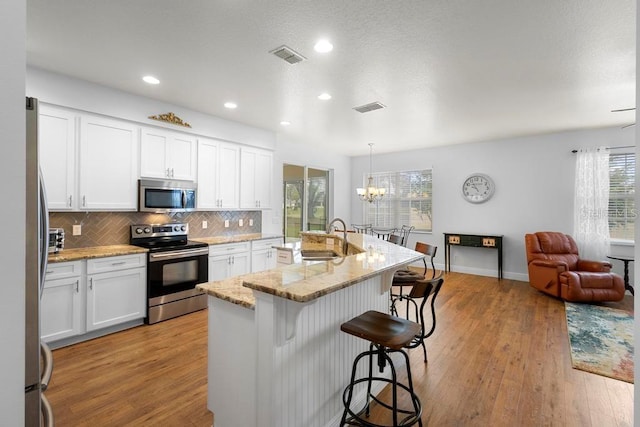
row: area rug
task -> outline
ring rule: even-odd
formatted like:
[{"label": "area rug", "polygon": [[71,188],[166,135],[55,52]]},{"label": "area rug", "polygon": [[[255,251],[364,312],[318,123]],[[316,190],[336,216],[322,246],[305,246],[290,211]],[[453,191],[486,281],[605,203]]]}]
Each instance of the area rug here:
[{"label": "area rug", "polygon": [[565,302],[565,307],[573,368],[578,369],[632,383],[634,382],[633,347],[633,315],[621,310],[596,305]]}]

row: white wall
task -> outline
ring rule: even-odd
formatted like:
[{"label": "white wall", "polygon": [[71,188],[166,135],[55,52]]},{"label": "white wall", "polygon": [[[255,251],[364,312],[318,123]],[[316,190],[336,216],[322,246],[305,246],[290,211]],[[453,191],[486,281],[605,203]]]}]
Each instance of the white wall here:
[{"label": "white wall", "polygon": [[274,159],[274,197],[273,210],[263,213],[263,231],[282,233],[283,195],[282,185],[283,177],[283,164],[290,164],[321,169],[332,169],[334,174],[333,213],[329,216],[343,218],[349,225],[350,219],[350,177],[350,157],[337,155],[321,148],[312,148],[288,139],[285,135],[279,134]]},{"label": "white wall", "polygon": [[2,156],[0,156],[0,182],[11,184],[3,186],[2,199],[11,202],[10,209],[0,209],[0,223],[11,225],[3,228],[3,240],[11,243],[10,247],[5,245],[0,251],[0,269],[2,276],[0,283],[0,355],[0,424],[8,426],[20,426],[24,424],[24,356],[25,312],[24,308],[25,258],[25,86],[24,69],[25,65],[26,9],[26,1],[2,0],[0,4],[0,53],[2,57],[0,68],[0,138],[2,145]]},{"label": "white wall", "polygon": [[[634,129],[606,128],[608,129],[585,130],[427,149],[408,152],[374,155],[373,164],[374,171],[394,171],[433,168],[433,233],[414,234],[408,245],[413,245],[417,239],[439,246],[436,262],[444,266],[444,232],[476,234],[504,234],[503,269],[505,277],[526,281],[528,277],[524,244],[524,235],[529,232],[552,230],[573,234],[573,196],[575,157],[570,150],[584,147],[601,145],[612,146],[634,145]],[[452,248],[452,271],[494,276],[497,272],[497,256],[494,250],[472,248]],[[482,204],[470,204],[461,197],[461,187],[465,178],[475,172],[485,173],[492,177],[496,185],[496,191],[492,199]],[[359,184],[369,167],[368,155],[352,159],[352,181]],[[354,196],[351,201],[353,222],[362,222],[362,203]],[[621,254],[632,249],[628,247],[616,247],[611,250]],[[622,264],[614,261],[614,268],[622,275]]]}]

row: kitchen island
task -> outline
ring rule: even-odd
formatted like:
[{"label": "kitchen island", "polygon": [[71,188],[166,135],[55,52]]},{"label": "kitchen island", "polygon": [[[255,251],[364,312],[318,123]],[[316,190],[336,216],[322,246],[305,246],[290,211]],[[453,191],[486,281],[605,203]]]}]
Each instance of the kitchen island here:
[{"label": "kitchen island", "polygon": [[[222,281],[203,284],[197,287],[209,294],[208,408],[213,412],[216,427],[243,426],[337,426],[342,413],[342,392],[348,382],[352,363],[356,355],[368,347],[368,343],[340,332],[340,324],[368,310],[389,311],[389,295],[393,274],[396,270],[422,258],[423,254],[366,235],[349,233],[347,255],[324,261],[306,261],[262,272],[240,276]],[[331,249],[341,254],[342,242],[339,236],[309,233],[303,235],[302,249]]]}]

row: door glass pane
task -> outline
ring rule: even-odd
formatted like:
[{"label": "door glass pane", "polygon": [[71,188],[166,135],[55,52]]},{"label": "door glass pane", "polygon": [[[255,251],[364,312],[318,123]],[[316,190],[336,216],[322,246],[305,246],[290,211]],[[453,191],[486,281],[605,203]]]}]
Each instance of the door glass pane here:
[{"label": "door glass pane", "polygon": [[309,168],[307,169],[308,181],[308,192],[307,196],[308,204],[308,209],[307,228],[309,231],[316,230],[325,230],[327,223],[327,205],[328,171]]},{"label": "door glass pane", "polygon": [[300,232],[304,223],[303,218],[304,196],[304,168],[300,166],[290,165],[285,164],[283,169],[284,189],[284,228],[285,242],[299,241],[300,237]]}]

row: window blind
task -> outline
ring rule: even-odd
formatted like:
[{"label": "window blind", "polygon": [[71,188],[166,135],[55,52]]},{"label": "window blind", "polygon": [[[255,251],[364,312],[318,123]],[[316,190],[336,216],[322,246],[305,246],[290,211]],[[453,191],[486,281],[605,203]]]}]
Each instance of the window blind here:
[{"label": "window blind", "polygon": [[381,199],[372,203],[363,202],[363,216],[365,223],[370,223],[378,227],[392,227],[399,228],[403,225],[413,225],[416,231],[432,231],[432,170],[425,170],[394,172],[381,172],[363,175],[363,183],[366,183],[369,176],[374,177],[374,186],[386,188],[386,195]]},{"label": "window blind", "polygon": [[635,154],[631,153],[610,154],[609,160],[610,182],[610,189],[608,211],[610,235],[611,239],[634,240],[634,225],[637,214],[635,203]]}]

